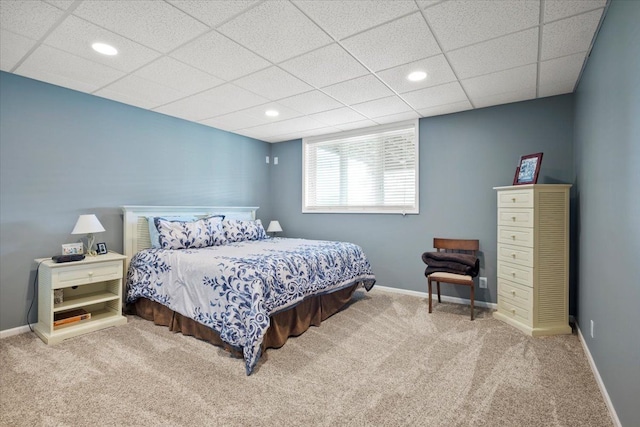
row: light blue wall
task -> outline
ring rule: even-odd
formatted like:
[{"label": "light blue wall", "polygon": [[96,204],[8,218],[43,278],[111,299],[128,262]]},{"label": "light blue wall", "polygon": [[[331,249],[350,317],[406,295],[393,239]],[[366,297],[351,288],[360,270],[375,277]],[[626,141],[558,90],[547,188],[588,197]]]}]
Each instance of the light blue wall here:
[{"label": "light blue wall", "polygon": [[[426,292],[425,266],[421,260],[422,252],[432,250],[433,237],[476,238],[480,240],[481,260],[481,276],[488,276],[488,290],[476,288],[476,299],[496,303],[496,193],[492,187],[511,185],[520,155],[544,152],[539,183],[572,183],[573,99],[573,95],[565,95],[420,120],[420,214],[407,216],[383,214],[302,214],[302,142],[298,140],[275,144],[271,152],[280,162],[272,168],[272,213],[279,220],[287,236],[351,241],[362,246],[370,259],[379,285]],[[443,284],[443,294],[468,298],[468,288]]]},{"label": "light blue wall", "polygon": [[[640,173],[640,2],[615,0],[611,3],[576,93],[575,141],[575,164],[578,193],[579,265],[578,322],[589,349],[623,426],[636,426],[640,424],[640,312],[638,304],[640,298]],[[590,321],[594,321],[594,338],[590,334]]]},{"label": "light blue wall", "polygon": [[[9,74],[0,71],[0,330],[26,325],[28,308],[34,297],[32,285],[35,268],[34,258],[51,256],[61,251],[60,244],[77,241],[70,233],[80,213],[95,213],[107,231],[97,236],[97,241],[105,241],[109,249],[122,252],[122,219],[120,207],[127,204],[186,205],[241,205],[260,206],[258,217],[269,220],[269,168],[264,159],[270,152],[270,144],[89,95]],[[35,303],[30,316],[31,323],[37,320]]]}]

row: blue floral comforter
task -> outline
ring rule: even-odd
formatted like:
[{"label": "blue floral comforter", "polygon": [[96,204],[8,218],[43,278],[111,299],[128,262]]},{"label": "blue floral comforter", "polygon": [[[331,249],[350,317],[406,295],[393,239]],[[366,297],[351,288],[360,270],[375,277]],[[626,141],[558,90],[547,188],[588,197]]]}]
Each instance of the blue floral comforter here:
[{"label": "blue floral comforter", "polygon": [[160,303],[179,313],[214,329],[225,342],[243,351],[247,375],[251,373],[261,355],[260,347],[270,323],[270,316],[295,305],[309,296],[332,292],[361,282],[369,291],[376,281],[368,260],[360,247],[352,243],[281,238],[271,238],[262,240],[241,242],[198,249],[147,249],[136,254],[131,261],[127,278],[127,302],[132,302],[141,297]]}]

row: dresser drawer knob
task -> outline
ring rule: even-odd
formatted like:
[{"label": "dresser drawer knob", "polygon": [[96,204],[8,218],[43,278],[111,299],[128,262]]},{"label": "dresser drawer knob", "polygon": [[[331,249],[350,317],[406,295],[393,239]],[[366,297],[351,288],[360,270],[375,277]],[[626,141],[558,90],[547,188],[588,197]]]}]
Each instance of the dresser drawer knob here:
[{"label": "dresser drawer knob", "polygon": [[515,309],[511,309],[512,314],[516,315],[514,314],[516,314],[516,310]]},{"label": "dresser drawer knob", "polygon": [[512,200],[515,204],[516,201],[516,198],[514,197],[513,196]]},{"label": "dresser drawer knob", "polygon": [[516,291],[512,291],[514,290],[511,291],[513,296],[516,296]]},{"label": "dresser drawer knob", "polygon": [[515,240],[516,239],[516,235],[511,235],[512,239]]},{"label": "dresser drawer knob", "polygon": [[514,253],[513,253],[510,255],[514,258],[516,258],[516,254]]},{"label": "dresser drawer knob", "polygon": [[511,271],[513,272],[511,273],[514,278],[516,276],[516,272],[515,271]]},{"label": "dresser drawer knob", "polygon": [[516,216],[512,216],[512,220],[515,221],[516,221]]},{"label": "dresser drawer knob", "polygon": [[89,271],[88,274],[89,277],[92,277],[94,273],[91,271]]}]

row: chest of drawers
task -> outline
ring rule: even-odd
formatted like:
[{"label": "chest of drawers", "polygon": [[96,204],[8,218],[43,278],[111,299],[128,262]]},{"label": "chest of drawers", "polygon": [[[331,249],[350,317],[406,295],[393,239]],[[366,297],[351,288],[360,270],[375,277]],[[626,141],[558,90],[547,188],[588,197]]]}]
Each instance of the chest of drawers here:
[{"label": "chest of drawers", "polygon": [[569,190],[572,185],[558,184],[532,184],[494,188],[497,192],[497,267],[498,309],[493,316],[533,336],[571,333],[568,316],[569,242]]}]

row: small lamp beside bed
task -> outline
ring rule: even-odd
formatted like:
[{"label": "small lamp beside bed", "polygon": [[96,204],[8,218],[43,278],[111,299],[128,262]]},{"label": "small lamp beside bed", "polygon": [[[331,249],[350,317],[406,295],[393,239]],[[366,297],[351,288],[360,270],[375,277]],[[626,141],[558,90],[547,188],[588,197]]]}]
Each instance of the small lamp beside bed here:
[{"label": "small lamp beside bed", "polygon": [[278,220],[272,220],[269,224],[269,225],[267,229],[267,233],[273,233],[273,237],[275,237],[277,232],[283,232],[283,230]]},{"label": "small lamp beside bed", "polygon": [[74,228],[71,233],[72,235],[83,234],[87,234],[86,254],[90,256],[95,256],[97,254],[93,247],[95,239],[94,233],[104,232],[105,230],[95,214],[87,214],[85,215],[80,215]]}]

